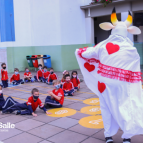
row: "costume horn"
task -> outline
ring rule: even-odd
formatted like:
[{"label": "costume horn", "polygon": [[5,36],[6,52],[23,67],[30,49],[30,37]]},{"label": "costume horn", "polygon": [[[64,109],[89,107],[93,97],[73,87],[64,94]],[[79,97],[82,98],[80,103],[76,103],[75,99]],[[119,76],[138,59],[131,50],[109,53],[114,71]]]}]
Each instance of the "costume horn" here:
[{"label": "costume horn", "polygon": [[111,16],[111,21],[114,26],[116,26],[118,22],[116,12],[115,8],[114,6]]},{"label": "costume horn", "polygon": [[132,24],[133,18],[130,12],[130,10],[127,18],[125,22],[125,23],[127,26],[128,27]]}]

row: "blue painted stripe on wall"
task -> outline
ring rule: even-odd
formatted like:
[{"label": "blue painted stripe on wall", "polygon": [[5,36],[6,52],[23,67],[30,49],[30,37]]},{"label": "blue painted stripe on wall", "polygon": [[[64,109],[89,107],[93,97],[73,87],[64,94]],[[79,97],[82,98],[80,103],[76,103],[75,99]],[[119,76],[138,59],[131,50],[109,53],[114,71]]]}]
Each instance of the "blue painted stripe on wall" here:
[{"label": "blue painted stripe on wall", "polygon": [[13,0],[0,0],[0,28],[1,42],[11,41],[15,41],[15,35],[14,20],[14,13]]}]

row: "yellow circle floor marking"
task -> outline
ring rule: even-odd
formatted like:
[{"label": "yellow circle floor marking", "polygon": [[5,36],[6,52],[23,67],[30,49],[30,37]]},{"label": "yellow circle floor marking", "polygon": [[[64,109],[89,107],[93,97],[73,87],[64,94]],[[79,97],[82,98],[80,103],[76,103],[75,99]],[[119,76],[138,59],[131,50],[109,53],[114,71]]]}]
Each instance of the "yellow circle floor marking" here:
[{"label": "yellow circle floor marking", "polygon": [[89,117],[85,117],[79,120],[79,124],[84,127],[89,128],[99,129],[104,128],[102,117],[103,116],[87,116]]},{"label": "yellow circle floor marking", "polygon": [[91,99],[87,99],[82,102],[89,105],[100,105],[100,103],[99,98],[89,98]]},{"label": "yellow circle floor marking", "polygon": [[88,107],[83,107],[81,110],[82,113],[88,114],[92,115],[101,114],[101,111],[100,106],[86,106]]},{"label": "yellow circle floor marking", "polygon": [[48,112],[53,113],[47,116],[56,117],[64,117],[74,115],[76,112],[76,110],[68,108],[57,108],[55,109],[48,110]]}]

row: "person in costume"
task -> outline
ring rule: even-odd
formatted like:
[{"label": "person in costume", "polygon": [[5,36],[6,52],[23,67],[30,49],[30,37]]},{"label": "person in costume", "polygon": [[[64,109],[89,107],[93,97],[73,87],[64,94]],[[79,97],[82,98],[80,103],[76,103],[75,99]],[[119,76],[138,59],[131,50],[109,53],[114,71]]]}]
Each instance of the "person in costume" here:
[{"label": "person in costume", "polygon": [[140,62],[140,57],[135,47],[133,47],[133,44],[127,36],[128,32],[136,35],[141,33],[140,29],[134,26],[130,26],[133,20],[132,16],[130,12],[125,22],[119,21],[118,22],[115,9],[114,7],[111,17],[112,24],[107,22],[100,24],[100,28],[104,30],[112,30],[111,34],[108,39],[104,40],[96,46],[82,49],[77,49],[75,54],[85,81],[89,89],[99,96],[102,115],[105,130],[104,135],[105,135],[106,143],[113,143],[112,136],[116,134],[119,128],[121,128],[123,132],[122,139],[123,137],[123,143],[131,143],[131,137],[135,135],[143,134],[143,97],[142,92]]}]

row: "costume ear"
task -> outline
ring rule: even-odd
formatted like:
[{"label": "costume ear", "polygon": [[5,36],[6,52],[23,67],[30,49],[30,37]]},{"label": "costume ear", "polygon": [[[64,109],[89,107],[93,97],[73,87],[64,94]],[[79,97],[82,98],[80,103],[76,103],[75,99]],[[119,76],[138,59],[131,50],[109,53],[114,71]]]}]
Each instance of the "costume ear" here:
[{"label": "costume ear", "polygon": [[107,31],[112,29],[116,26],[114,26],[110,23],[108,22],[104,22],[106,23],[102,23],[99,25],[101,29],[102,29]]},{"label": "costume ear", "polygon": [[127,31],[132,34],[136,35],[141,34],[141,30],[137,27],[136,26],[132,26],[128,28],[127,27]]}]

